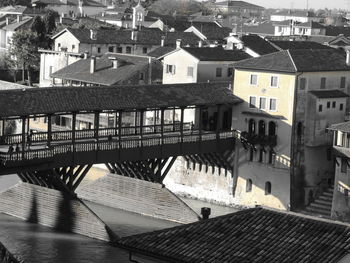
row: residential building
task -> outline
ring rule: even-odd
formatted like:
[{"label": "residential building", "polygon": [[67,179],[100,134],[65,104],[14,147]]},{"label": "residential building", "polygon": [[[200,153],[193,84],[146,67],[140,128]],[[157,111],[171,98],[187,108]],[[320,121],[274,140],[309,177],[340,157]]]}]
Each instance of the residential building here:
[{"label": "residential building", "polygon": [[239,16],[250,17],[261,17],[263,12],[265,9],[264,7],[256,5],[243,1],[237,1],[230,0],[226,1],[214,1],[210,4],[208,6],[213,12],[217,13],[233,15]]},{"label": "residential building", "polygon": [[225,50],[221,47],[213,48],[203,48],[199,47],[195,48],[191,48],[183,47],[184,48],[177,49],[165,55],[163,59],[164,68],[163,71],[163,84],[180,83],[188,83],[224,81],[230,82],[233,76],[232,63],[234,62],[251,57],[243,51],[235,50]]},{"label": "residential building", "polygon": [[232,30],[231,28],[224,27],[220,26],[216,23],[206,23],[204,27],[203,24],[199,27],[197,25],[193,25],[186,29],[184,32],[191,32],[197,35],[203,41],[205,41],[213,45],[223,44],[226,37],[228,37]]},{"label": "residential building", "polygon": [[279,21],[280,22],[288,20],[291,20],[297,22],[304,23],[312,21],[318,22],[322,22],[323,18],[321,17],[316,16],[314,12],[303,10],[280,10],[282,11],[278,11],[270,16],[270,20],[275,22]]},{"label": "residential building", "polygon": [[74,85],[79,86],[89,86],[93,85],[108,86],[126,84],[146,84],[161,83],[162,73],[162,66],[159,61],[147,56],[143,56],[113,53],[106,53],[105,55],[99,58],[94,57],[81,59],[59,70],[52,73],[50,77],[53,79],[51,85],[54,86],[70,86]]},{"label": "residential building", "polygon": [[[233,126],[241,131],[243,145],[239,151],[240,159],[238,168],[237,194],[236,199],[243,205],[252,205],[259,204],[286,210],[309,205],[334,179],[333,162],[330,152],[332,141],[327,129],[331,124],[344,121],[349,105],[347,101],[350,85],[350,59],[346,60],[345,52],[333,49],[312,50],[294,49],[278,52],[242,61],[235,63],[234,84],[233,93],[245,102],[235,108],[233,114]],[[266,191],[267,185],[271,191]]]},{"label": "residential building", "polygon": [[317,22],[312,21],[304,22],[300,22],[292,20],[283,20],[285,21],[278,22],[274,22],[275,33],[275,36],[282,36],[299,35],[303,36],[322,35],[326,35],[326,29],[324,26]]}]

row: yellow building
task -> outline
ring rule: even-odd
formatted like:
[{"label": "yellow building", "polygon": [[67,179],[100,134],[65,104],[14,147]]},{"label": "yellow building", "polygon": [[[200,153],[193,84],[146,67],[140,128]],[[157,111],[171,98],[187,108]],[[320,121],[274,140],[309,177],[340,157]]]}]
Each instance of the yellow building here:
[{"label": "yellow building", "polygon": [[293,209],[306,206],[310,212],[323,212],[313,205],[317,197],[331,185],[334,179],[333,164],[331,156],[332,136],[326,129],[331,124],[344,121],[346,112],[348,112],[347,94],[350,88],[350,56],[338,50],[290,50],[282,51],[255,58],[245,60],[235,63],[235,69],[233,87],[233,93],[245,102],[234,108],[233,117],[233,126],[242,132],[242,143],[240,147],[236,190],[235,200],[241,205],[264,205],[280,209]]}]

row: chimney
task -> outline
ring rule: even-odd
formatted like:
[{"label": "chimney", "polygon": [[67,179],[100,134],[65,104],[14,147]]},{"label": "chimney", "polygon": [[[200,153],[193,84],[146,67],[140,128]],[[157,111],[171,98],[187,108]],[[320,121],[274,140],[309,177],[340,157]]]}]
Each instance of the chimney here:
[{"label": "chimney", "polygon": [[136,41],[137,41],[137,33],[139,33],[135,30],[132,30],[131,33],[131,40]]},{"label": "chimney", "polygon": [[152,84],[152,59],[150,56],[148,62],[148,68],[149,66],[148,71],[148,84]]},{"label": "chimney", "polygon": [[95,71],[96,67],[96,57],[94,56],[91,57],[90,68],[90,72],[92,75]]},{"label": "chimney", "polygon": [[96,34],[97,34],[96,30],[90,29],[90,37],[92,40],[96,40]]},{"label": "chimney", "polygon": [[211,208],[207,207],[202,207],[201,210],[202,220],[206,220],[210,218],[209,217],[211,213]]},{"label": "chimney", "polygon": [[6,25],[9,25],[10,22],[9,17],[6,17]]},{"label": "chimney", "polygon": [[112,61],[112,67],[113,69],[117,69],[120,65],[120,61],[118,61],[118,59],[114,57],[109,57],[108,59]]},{"label": "chimney", "polygon": [[181,42],[182,40],[181,39],[177,39],[176,42],[176,48],[180,48],[181,46]]},{"label": "chimney", "polygon": [[21,15],[17,15],[17,23],[21,22]]},{"label": "chimney", "polygon": [[350,50],[346,50],[346,65],[349,66],[350,66]]},{"label": "chimney", "polygon": [[89,52],[85,51],[83,54],[83,59],[86,59],[84,60],[88,59]]},{"label": "chimney", "polygon": [[165,45],[165,36],[162,36],[161,39],[161,47],[164,47]]},{"label": "chimney", "polygon": [[198,43],[198,47],[201,48],[203,45],[203,43],[201,39]]}]

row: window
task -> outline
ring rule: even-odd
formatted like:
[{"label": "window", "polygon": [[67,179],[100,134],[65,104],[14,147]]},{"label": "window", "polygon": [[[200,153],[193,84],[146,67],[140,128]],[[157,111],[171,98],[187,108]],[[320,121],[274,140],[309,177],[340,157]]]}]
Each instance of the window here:
[{"label": "window", "polygon": [[117,53],[122,53],[123,52],[123,48],[121,47],[117,47]]},{"label": "window", "polygon": [[340,86],[340,88],[344,89],[346,85],[346,77],[341,77]]},{"label": "window", "polygon": [[74,51],[75,47],[75,45],[72,45],[72,51]]},{"label": "window", "polygon": [[297,129],[297,136],[299,139],[302,135],[303,131],[303,123],[302,122],[298,122]]},{"label": "window", "polygon": [[264,152],[265,151],[262,147],[259,152],[259,162],[262,163],[263,162]]},{"label": "window", "polygon": [[269,110],[272,111],[276,111],[277,109],[277,103],[276,99],[272,99],[271,97],[270,101]]},{"label": "window", "polygon": [[111,46],[109,47],[108,48],[109,53],[110,52],[114,52],[114,48],[115,47]]},{"label": "window", "polygon": [[318,111],[321,112],[322,112],[323,108],[323,107],[320,103]]},{"label": "window", "polygon": [[175,74],[175,65],[172,65],[166,64],[166,73]]},{"label": "window", "polygon": [[261,97],[260,99],[259,108],[260,109],[265,110],[266,108],[266,98]]},{"label": "window", "polygon": [[233,68],[228,68],[227,75],[229,77],[233,76]]},{"label": "window", "polygon": [[250,119],[249,121],[248,128],[248,133],[251,134],[255,134],[255,121],[254,119]]},{"label": "window", "polygon": [[261,135],[265,135],[266,129],[265,121],[264,120],[260,120],[258,124],[258,134]]},{"label": "window", "polygon": [[332,148],[330,147],[331,148],[327,148],[326,153],[328,162],[329,161],[333,160],[332,159]]},{"label": "window", "polygon": [[254,159],[254,149],[252,148],[250,148],[249,161],[253,161]]},{"label": "window", "polygon": [[187,67],[187,76],[192,77],[193,77],[193,73],[194,69],[193,67]]},{"label": "window", "polygon": [[249,107],[252,108],[256,108],[256,97],[254,96],[250,96],[249,99]]},{"label": "window", "polygon": [[147,54],[148,50],[147,47],[143,47],[143,54]]},{"label": "window", "polygon": [[336,106],[336,101],[333,101],[332,104],[332,108],[335,108]]},{"label": "window", "polygon": [[341,161],[341,171],[342,173],[346,173],[347,171],[347,159],[346,158],[342,158]]},{"label": "window", "polygon": [[140,73],[139,78],[139,80],[144,80],[144,73]]},{"label": "window", "polygon": [[258,76],[253,74],[250,76],[250,84],[253,85],[257,85],[258,80]]},{"label": "window", "polygon": [[222,77],[222,68],[216,68],[216,77]]},{"label": "window", "polygon": [[343,109],[343,103],[340,103],[339,108],[340,111],[344,110]]},{"label": "window", "polygon": [[251,192],[252,190],[252,181],[253,180],[249,179],[247,180],[246,181],[246,192]]},{"label": "window", "polygon": [[97,53],[101,53],[101,48],[99,46],[97,49]]},{"label": "window", "polygon": [[276,135],[276,126],[275,122],[271,121],[269,123],[268,130],[269,128],[268,133],[269,136],[273,136]]},{"label": "window", "polygon": [[306,86],[306,78],[300,78],[299,83],[299,89],[301,90],[305,90]]},{"label": "window", "polygon": [[269,164],[273,164],[275,153],[272,149],[269,151],[269,155],[268,162]]},{"label": "window", "polygon": [[132,47],[128,46],[126,48],[126,53],[130,54],[131,52],[131,48]]},{"label": "window", "polygon": [[270,86],[273,87],[278,87],[278,77],[277,76],[273,76],[271,77]]},{"label": "window", "polygon": [[321,79],[320,89],[325,89],[326,85],[326,79],[327,78],[323,77]]},{"label": "window", "polygon": [[327,108],[330,108],[330,101],[328,101],[327,104]]},{"label": "window", "polygon": [[61,43],[58,43],[58,48],[62,47],[61,46]]},{"label": "window", "polygon": [[270,183],[269,181],[265,183],[265,195],[270,195],[271,193],[271,181]]}]

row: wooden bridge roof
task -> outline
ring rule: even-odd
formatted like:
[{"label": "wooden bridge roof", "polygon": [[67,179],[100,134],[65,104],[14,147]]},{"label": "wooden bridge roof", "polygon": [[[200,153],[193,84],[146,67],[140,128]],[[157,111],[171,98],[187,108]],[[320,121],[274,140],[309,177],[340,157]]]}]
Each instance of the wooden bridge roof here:
[{"label": "wooden bridge roof", "polygon": [[7,90],[0,90],[0,117],[10,117],[71,112],[113,110],[124,110],[164,108],[194,106],[208,106],[222,104],[232,104],[239,103],[241,100],[234,96],[226,83],[200,83],[198,84],[180,84],[158,85],[123,86],[101,87],[58,87],[38,88]]}]

